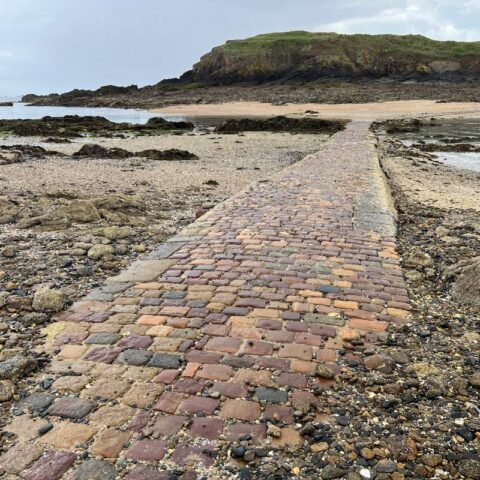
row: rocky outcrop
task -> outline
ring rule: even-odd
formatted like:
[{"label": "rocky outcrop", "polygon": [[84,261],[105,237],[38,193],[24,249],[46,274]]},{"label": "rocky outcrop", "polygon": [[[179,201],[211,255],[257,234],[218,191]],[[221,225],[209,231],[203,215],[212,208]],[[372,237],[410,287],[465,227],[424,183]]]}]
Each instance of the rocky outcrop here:
[{"label": "rocky outcrop", "polygon": [[249,81],[273,81],[288,82],[294,80],[343,79],[378,79],[382,78],[402,81],[415,79],[420,81],[431,80],[454,81],[480,79],[480,42],[445,42],[437,41],[418,35],[343,35],[332,33],[314,33],[299,31],[260,35],[242,40],[229,41],[225,44],[215,48],[201,59],[193,68],[181,78],[186,81],[223,83]]}]

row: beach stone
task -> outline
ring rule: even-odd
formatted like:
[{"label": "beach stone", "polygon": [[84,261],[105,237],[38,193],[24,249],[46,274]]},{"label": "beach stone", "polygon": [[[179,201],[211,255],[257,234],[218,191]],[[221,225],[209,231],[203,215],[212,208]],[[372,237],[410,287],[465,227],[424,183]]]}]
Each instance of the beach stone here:
[{"label": "beach stone", "polygon": [[466,266],[458,276],[453,285],[452,292],[452,298],[459,303],[463,305],[470,305],[478,307],[480,306],[480,283],[478,280],[480,277],[480,257],[477,257],[471,265]]},{"label": "beach stone", "polygon": [[376,468],[377,472],[385,473],[391,473],[395,472],[397,468],[395,462],[387,459],[382,459],[377,463]]},{"label": "beach stone", "polygon": [[114,253],[114,248],[110,245],[95,244],[88,251],[87,255],[89,259],[95,260],[99,260]]},{"label": "beach stone", "polygon": [[58,398],[48,410],[48,414],[50,415],[73,419],[81,419],[90,413],[98,404],[93,400],[67,396],[67,397]]},{"label": "beach stone", "polygon": [[36,412],[44,410],[51,405],[55,398],[55,396],[48,393],[41,392],[39,393],[34,393],[30,395],[21,401],[19,402],[19,406],[23,408],[27,408],[30,412]]},{"label": "beach stone", "polygon": [[344,477],[345,473],[346,473],[344,469],[341,468],[334,465],[327,465],[327,466],[323,468],[320,474],[322,480],[333,480],[338,479]]},{"label": "beach stone", "polygon": [[62,292],[58,290],[51,289],[47,287],[45,287],[36,291],[34,297],[32,306],[36,311],[43,312],[57,312],[61,310],[64,306],[65,302],[65,298]]},{"label": "beach stone", "polygon": [[110,240],[114,240],[123,239],[127,238],[133,234],[131,227],[125,226],[111,226],[103,229],[103,236]]},{"label": "beach stone", "polygon": [[469,479],[476,479],[480,478],[480,461],[473,459],[463,459],[458,464],[458,469],[462,475]]},{"label": "beach stone", "polygon": [[468,382],[474,387],[478,389],[480,388],[480,372],[477,372],[473,374],[468,378]]},{"label": "beach stone", "polygon": [[26,375],[32,371],[37,367],[37,363],[34,359],[20,355],[16,355],[0,363],[0,379],[16,380],[21,378]]},{"label": "beach stone", "polygon": [[364,361],[365,366],[370,370],[377,370],[381,371],[385,373],[390,373],[393,369],[394,365],[392,359],[386,355],[380,354],[375,354],[377,355],[372,355],[365,358]]},{"label": "beach stone", "polygon": [[115,480],[117,477],[117,473],[115,467],[109,463],[105,461],[94,459],[92,459],[82,463],[74,472],[74,476],[75,480]]},{"label": "beach stone", "polygon": [[0,383],[0,402],[4,402],[9,401],[13,398],[15,391],[15,387],[14,383],[10,380],[1,380]]}]

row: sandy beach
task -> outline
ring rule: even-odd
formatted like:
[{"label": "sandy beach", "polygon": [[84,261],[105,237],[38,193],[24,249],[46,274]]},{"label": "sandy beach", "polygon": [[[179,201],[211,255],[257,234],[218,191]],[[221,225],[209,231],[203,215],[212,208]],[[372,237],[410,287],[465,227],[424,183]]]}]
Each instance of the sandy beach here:
[{"label": "sandy beach", "polygon": [[266,103],[254,102],[236,102],[219,104],[175,105],[150,110],[154,112],[165,114],[193,116],[216,116],[233,115],[242,116],[304,115],[308,111],[315,111],[317,117],[352,119],[386,119],[396,117],[427,116],[480,116],[480,104],[474,103],[439,103],[429,100],[411,100],[402,101],[356,104],[317,104],[313,103],[297,104],[274,105]]}]

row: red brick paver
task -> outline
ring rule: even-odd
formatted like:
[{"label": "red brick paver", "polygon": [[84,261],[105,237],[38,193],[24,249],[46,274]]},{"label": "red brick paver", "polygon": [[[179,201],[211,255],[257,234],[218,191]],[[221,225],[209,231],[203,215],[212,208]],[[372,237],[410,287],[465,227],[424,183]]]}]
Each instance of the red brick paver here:
[{"label": "red brick paver", "polygon": [[[19,445],[0,458],[0,468],[20,474],[22,478],[36,478],[35,472],[54,460],[53,478],[60,478],[76,459],[77,466],[86,450],[92,458],[124,459],[122,465],[156,461],[206,470],[225,454],[224,444],[246,438],[280,447],[304,441],[295,430],[294,410],[315,411],[318,388],[327,389],[335,382],[334,375],[349,367],[340,354],[350,339],[363,335],[366,345],[374,343],[391,322],[405,322],[409,311],[408,299],[395,247],[394,223],[368,123],[352,122],[346,130],[333,136],[318,153],[308,157],[265,182],[254,185],[220,205],[150,255],[58,316],[57,322],[47,328],[46,350],[57,353],[46,375],[57,380],[43,397],[38,413],[25,408],[4,430],[15,433],[24,417],[32,448]],[[40,437],[39,428],[27,428],[30,415],[38,417],[55,425],[46,436]],[[17,464],[24,471],[17,473],[11,459],[22,450],[33,452]],[[269,438],[266,427],[272,422],[281,427],[283,437]],[[141,475],[149,469],[137,464],[130,476]],[[320,374],[317,365],[325,365]]]}]

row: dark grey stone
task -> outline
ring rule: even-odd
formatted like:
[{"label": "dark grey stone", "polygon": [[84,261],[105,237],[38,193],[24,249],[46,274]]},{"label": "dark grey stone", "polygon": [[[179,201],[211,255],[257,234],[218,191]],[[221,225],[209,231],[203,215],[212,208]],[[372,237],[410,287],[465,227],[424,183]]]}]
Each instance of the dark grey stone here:
[{"label": "dark grey stone", "polygon": [[152,367],[165,368],[178,368],[180,365],[180,357],[176,355],[170,354],[159,353],[155,353],[151,359],[148,365]]},{"label": "dark grey stone", "polygon": [[54,395],[47,393],[34,393],[19,402],[19,407],[28,409],[31,412],[36,412],[44,410],[54,401],[55,397]]},{"label": "dark grey stone", "polygon": [[147,364],[152,356],[151,352],[144,350],[132,349],[128,349],[123,352],[116,358],[115,363],[128,364],[126,365],[142,366]]},{"label": "dark grey stone", "polygon": [[267,402],[268,403],[272,403],[279,404],[286,403],[288,399],[288,393],[285,391],[274,389],[272,388],[258,387],[255,392],[258,400]]},{"label": "dark grey stone", "polygon": [[122,338],[121,335],[113,333],[97,333],[90,335],[85,341],[85,343],[90,344],[113,344],[115,343]]},{"label": "dark grey stone", "polygon": [[48,414],[65,418],[78,419],[84,418],[87,415],[97,406],[97,403],[93,400],[67,396],[67,397],[58,398],[48,410]]}]

